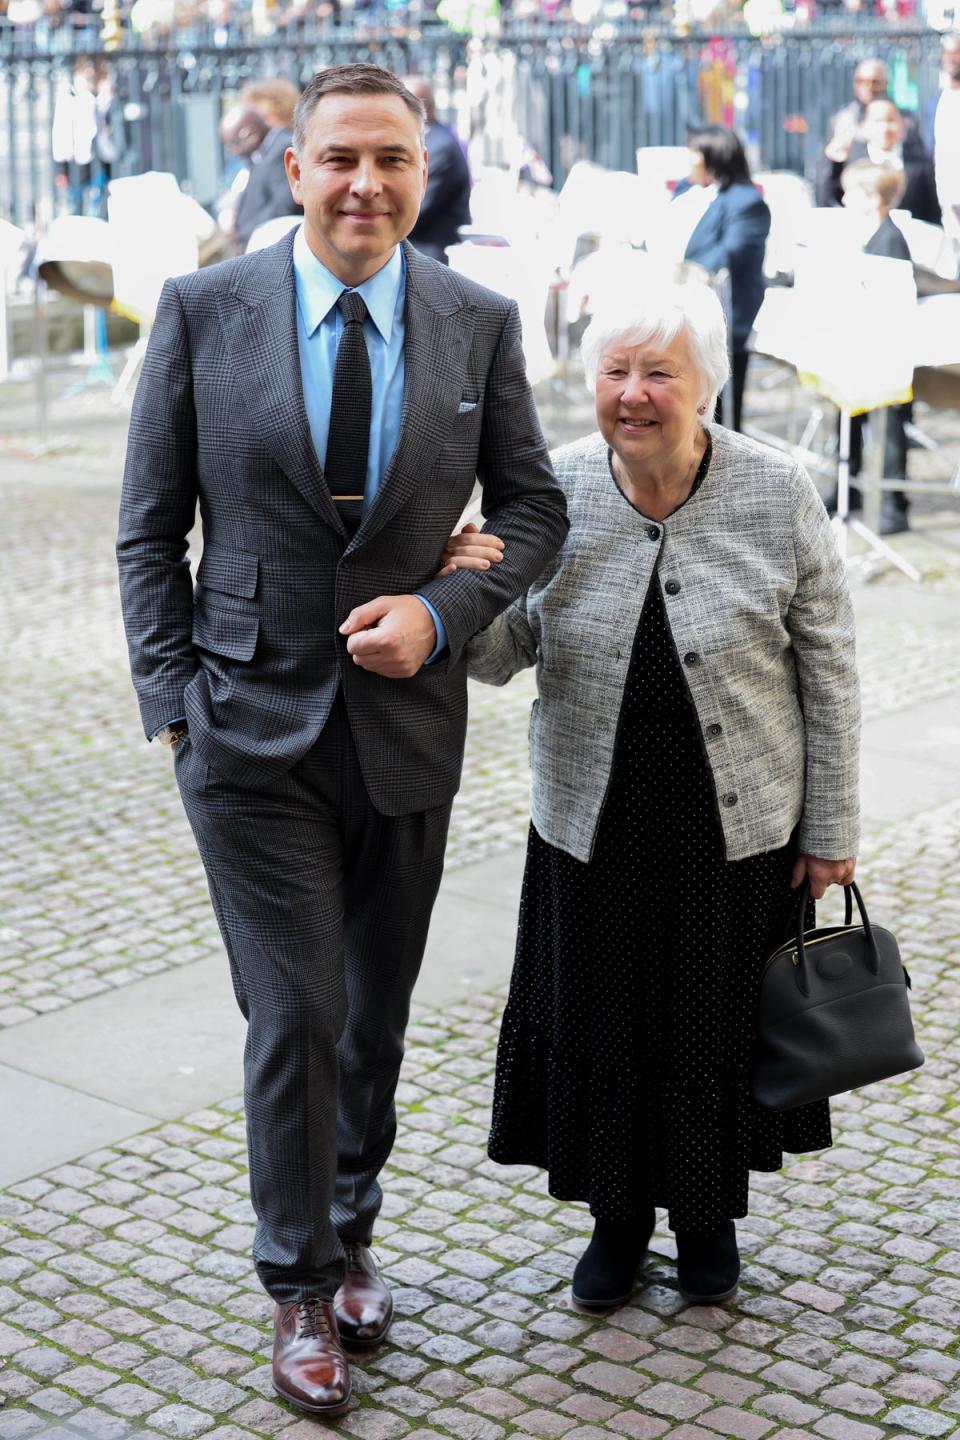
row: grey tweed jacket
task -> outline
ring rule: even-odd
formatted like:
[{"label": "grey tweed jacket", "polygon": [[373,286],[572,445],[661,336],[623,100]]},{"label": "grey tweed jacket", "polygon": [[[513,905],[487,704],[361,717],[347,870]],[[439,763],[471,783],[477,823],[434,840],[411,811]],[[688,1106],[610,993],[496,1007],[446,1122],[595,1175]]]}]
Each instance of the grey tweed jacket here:
[{"label": "grey tweed jacket", "polygon": [[[399,442],[370,511],[349,541],[312,446],[300,372],[291,236],[264,250],[166,283],[134,404],[125,469],[118,545],[121,597],[133,675],[147,735],[176,716],[187,715],[193,747],[214,772],[240,786],[270,783],[288,770],[315,744],[341,686],[365,782],[376,807],[387,815],[413,813],[450,801],[459,781],[467,712],[465,642],[530,585],[567,533],[564,500],[552,474],[524,367],[516,305],[404,246],[407,266],[404,398]],[[442,618],[450,645],[446,657],[405,681],[385,679],[353,665],[338,627],[353,607],[381,595],[417,592],[427,597]],[[490,574],[464,571],[436,580],[443,547],[479,477],[492,523],[508,542],[508,558]],[[194,589],[185,550],[199,504],[205,544]]]},{"label": "grey tweed jacket", "polygon": [[469,674],[480,680],[501,685],[520,669],[536,664],[538,692],[530,722],[533,821],[544,839],[583,861],[590,859],[611,776],[622,698],[636,630],[650,583],[660,584],[712,772],[728,860],[736,860],[784,845],[799,824],[799,848],[826,859],[845,859],[857,853],[859,705],[852,610],[842,562],[822,503],[803,468],[767,447],[713,425],[713,458],[697,493],[665,521],[651,522],[630,505],[612,479],[606,443],[598,433],[553,453],[554,470],[567,498],[571,529],[564,545],[526,594],[469,644]]}]

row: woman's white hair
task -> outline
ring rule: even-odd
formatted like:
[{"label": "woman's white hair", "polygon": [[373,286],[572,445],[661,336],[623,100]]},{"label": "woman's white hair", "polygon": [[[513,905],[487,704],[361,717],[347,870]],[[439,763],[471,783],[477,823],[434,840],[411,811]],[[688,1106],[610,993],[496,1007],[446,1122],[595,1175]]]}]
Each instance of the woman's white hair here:
[{"label": "woman's white hair", "polygon": [[[631,346],[649,343],[668,345],[682,332],[686,335],[701,382],[697,416],[705,426],[712,419],[718,395],[726,383],[730,370],[725,317],[718,296],[702,281],[677,282],[671,279],[652,276],[633,286],[616,308],[608,304],[595,313],[581,341],[581,352],[588,388],[595,390],[599,366],[605,353],[614,346]],[[706,407],[700,415],[699,405]]]}]

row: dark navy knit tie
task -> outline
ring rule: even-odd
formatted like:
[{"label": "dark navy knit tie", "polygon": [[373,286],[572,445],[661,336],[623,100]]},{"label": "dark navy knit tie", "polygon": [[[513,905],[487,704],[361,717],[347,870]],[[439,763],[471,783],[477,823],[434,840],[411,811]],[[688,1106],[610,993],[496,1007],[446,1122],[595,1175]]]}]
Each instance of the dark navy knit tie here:
[{"label": "dark navy knit tie", "polygon": [[356,291],[343,291],[337,304],[344,321],[344,328],[337,351],[331,402],[329,433],[324,471],[328,487],[349,534],[353,534],[360,523],[367,467],[372,406],[372,384],[369,357],[363,332],[363,324],[368,312],[363,298]]}]

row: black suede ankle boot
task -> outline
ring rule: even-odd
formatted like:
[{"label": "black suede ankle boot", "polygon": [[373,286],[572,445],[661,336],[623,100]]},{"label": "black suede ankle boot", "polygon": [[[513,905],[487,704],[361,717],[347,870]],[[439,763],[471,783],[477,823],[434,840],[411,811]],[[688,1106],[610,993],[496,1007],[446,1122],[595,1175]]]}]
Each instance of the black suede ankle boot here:
[{"label": "black suede ankle boot", "polygon": [[572,1282],[572,1294],[575,1303],[590,1308],[610,1308],[624,1303],[630,1298],[640,1263],[647,1249],[655,1224],[655,1212],[652,1207],[648,1213],[630,1221],[614,1221],[596,1220],[592,1239],[576,1267]]},{"label": "black suede ankle boot", "polygon": [[737,1289],[740,1272],[740,1261],[734,1221],[728,1219],[720,1230],[712,1233],[676,1231],[678,1278],[679,1289],[684,1298],[693,1303],[715,1303],[731,1298]]}]

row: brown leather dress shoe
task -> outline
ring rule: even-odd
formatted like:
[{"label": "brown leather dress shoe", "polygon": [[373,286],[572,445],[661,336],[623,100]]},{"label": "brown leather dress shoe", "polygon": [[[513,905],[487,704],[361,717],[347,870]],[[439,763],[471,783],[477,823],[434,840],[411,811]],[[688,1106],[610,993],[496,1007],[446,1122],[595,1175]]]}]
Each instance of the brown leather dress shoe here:
[{"label": "brown leather dress shoe", "polygon": [[278,1394],[302,1410],[322,1416],[335,1416],[346,1410],[351,1397],[351,1380],[348,1364],[339,1338],[333,1300],[314,1298],[276,1306],[273,1357],[273,1385]]},{"label": "brown leather dress shoe", "polygon": [[361,1346],[377,1346],[385,1337],[393,1317],[393,1301],[390,1291],[380,1276],[370,1248],[357,1242],[343,1241],[346,1257],[346,1271],[344,1279],[336,1294],[334,1304],[340,1336],[345,1343]]}]

